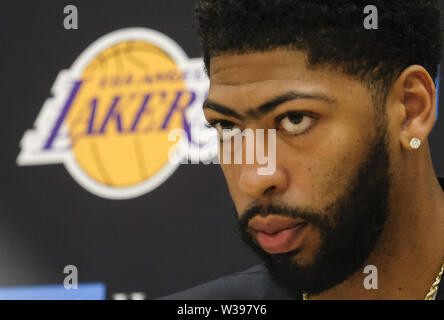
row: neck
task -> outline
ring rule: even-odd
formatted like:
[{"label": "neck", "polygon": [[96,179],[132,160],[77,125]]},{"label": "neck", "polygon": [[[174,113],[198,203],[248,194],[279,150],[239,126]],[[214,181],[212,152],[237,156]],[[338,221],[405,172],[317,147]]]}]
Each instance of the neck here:
[{"label": "neck", "polygon": [[[431,163],[417,166],[418,170],[410,170],[408,175],[395,175],[399,178],[393,177],[392,182],[390,215],[383,232],[374,251],[365,262],[363,267],[345,281],[310,299],[420,299],[424,299],[444,263],[444,197],[442,189],[435,175]],[[377,272],[364,273],[364,267],[371,264],[376,267]],[[373,289],[377,279],[377,289]],[[369,279],[373,288],[369,288]]]}]

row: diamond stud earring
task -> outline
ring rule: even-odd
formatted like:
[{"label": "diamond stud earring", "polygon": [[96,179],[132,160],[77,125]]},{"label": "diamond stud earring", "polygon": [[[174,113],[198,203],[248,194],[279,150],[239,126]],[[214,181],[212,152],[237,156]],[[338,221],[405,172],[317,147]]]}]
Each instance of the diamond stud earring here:
[{"label": "diamond stud earring", "polygon": [[410,140],[410,145],[412,149],[416,149],[415,150],[419,148],[421,144],[421,140],[415,137]]}]

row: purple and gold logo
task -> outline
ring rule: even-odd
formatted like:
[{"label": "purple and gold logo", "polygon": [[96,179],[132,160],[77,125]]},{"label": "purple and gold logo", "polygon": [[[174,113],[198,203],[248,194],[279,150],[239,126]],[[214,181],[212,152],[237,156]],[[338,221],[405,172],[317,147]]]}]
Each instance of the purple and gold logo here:
[{"label": "purple and gold logo", "polygon": [[180,129],[184,131],[186,143],[195,145],[190,123],[201,122],[204,131],[204,120],[201,105],[208,91],[208,80],[203,70],[202,58],[189,59],[180,47],[168,37],[153,30],[142,28],[130,28],[116,31],[106,35],[94,42],[79,56],[70,69],[60,72],[51,91],[53,96],[45,102],[32,129],[25,132],[21,144],[21,151],[16,160],[19,166],[63,163],[73,178],[87,190],[101,197],[113,199],[128,199],[151,191],[170,177],[179,164],[169,161],[169,151],[175,143],[168,138],[170,131]]}]

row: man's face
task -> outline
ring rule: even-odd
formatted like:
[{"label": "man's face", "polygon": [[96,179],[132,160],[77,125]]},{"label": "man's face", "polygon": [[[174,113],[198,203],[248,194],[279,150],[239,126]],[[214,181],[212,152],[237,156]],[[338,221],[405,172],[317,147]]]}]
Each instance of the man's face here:
[{"label": "man's face", "polygon": [[[292,290],[319,293],[344,280],[359,269],[375,246],[388,215],[389,171],[389,158],[384,117],[377,115],[370,92],[361,82],[336,71],[308,68],[305,63],[306,55],[299,51],[274,50],[269,52],[238,55],[223,55],[211,59],[210,74],[209,108],[204,109],[206,119],[218,129],[276,129],[276,168],[272,175],[258,175],[258,164],[235,164],[220,163],[238,214],[242,237],[264,260],[275,280]],[[259,112],[254,110],[278,97],[284,97],[270,107],[262,107]]]}]

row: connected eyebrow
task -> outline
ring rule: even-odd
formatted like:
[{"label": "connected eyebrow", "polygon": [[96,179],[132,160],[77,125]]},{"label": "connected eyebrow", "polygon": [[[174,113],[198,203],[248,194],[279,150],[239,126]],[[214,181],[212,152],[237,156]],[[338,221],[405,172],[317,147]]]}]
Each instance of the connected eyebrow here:
[{"label": "connected eyebrow", "polygon": [[244,120],[245,118],[258,119],[273,111],[280,105],[286,102],[298,99],[308,99],[321,100],[325,101],[329,103],[333,103],[334,99],[330,98],[323,94],[317,93],[312,94],[302,93],[294,91],[289,91],[289,92],[279,95],[255,108],[250,109],[246,111],[246,117],[240,114],[234,110],[228,107],[224,106],[207,98],[203,104],[203,109],[210,109],[227,116],[233,117],[240,120]]}]

